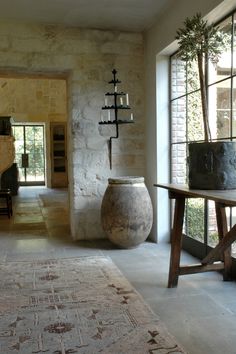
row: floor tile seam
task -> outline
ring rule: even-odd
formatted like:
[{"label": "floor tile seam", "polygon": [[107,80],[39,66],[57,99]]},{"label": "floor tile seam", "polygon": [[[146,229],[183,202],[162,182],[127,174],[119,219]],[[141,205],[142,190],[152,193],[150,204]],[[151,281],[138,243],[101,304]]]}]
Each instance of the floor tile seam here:
[{"label": "floor tile seam", "polygon": [[[228,313],[218,313],[210,315],[201,313],[202,314],[195,314],[191,313],[183,312],[183,316],[181,318],[181,322],[185,324],[189,324],[190,326],[194,324],[199,324],[204,322],[206,324],[212,323],[216,323],[220,320],[224,321],[227,317],[231,322],[231,320],[235,321],[235,315]],[[167,316],[157,308],[145,298],[145,300],[149,305],[152,309],[168,327],[171,332],[173,333],[173,328],[169,328],[171,327],[175,327],[175,324],[179,324],[180,322],[180,318],[176,321],[173,317],[169,315]],[[206,354],[208,353],[203,353]],[[229,353],[232,354],[234,353]]]},{"label": "floor tile seam", "polygon": [[[159,303],[168,301],[173,300],[173,301],[178,300],[185,298],[194,297],[198,297],[203,294],[195,292],[197,293],[188,294],[187,296],[183,294],[164,294],[162,292],[164,288],[162,287],[163,288],[159,288],[156,290],[156,294],[151,296],[145,295],[145,299],[146,298],[150,301],[152,301],[159,302]],[[145,291],[145,289],[140,287],[138,287],[138,291],[143,292]],[[136,284],[132,282],[136,288],[137,288]],[[164,299],[163,296],[163,294],[164,295]]]},{"label": "floor tile seam", "polygon": [[[235,324],[236,314],[226,313],[216,313],[216,314],[200,316],[196,316],[186,317],[184,320],[185,323],[202,323],[202,321],[206,322],[208,325],[211,321],[214,325],[214,323],[218,323],[220,319],[225,320],[227,317],[230,321],[233,320]],[[169,318],[164,318],[164,322],[171,321],[173,324],[178,323],[179,323],[179,320],[174,320]],[[229,354],[233,354],[235,353],[231,353]]]},{"label": "floor tile seam", "polygon": [[38,193],[37,198],[38,196],[38,202],[41,212],[41,213],[43,220],[44,224],[47,234],[47,238],[51,237],[50,236],[49,230],[48,226],[46,222],[46,219],[43,213],[43,203],[41,203],[41,200]]},{"label": "floor tile seam", "polygon": [[[207,295],[206,295],[201,292],[200,293],[184,294],[180,293],[176,294],[176,297],[174,294],[169,296],[168,293],[167,295],[166,293],[164,298],[162,297],[158,299],[157,300],[155,296],[153,297],[146,297],[150,300],[154,300],[160,303],[163,302],[163,303],[167,300],[178,300],[186,298],[188,299],[191,298],[198,298],[200,296],[206,296],[207,298]],[[163,289],[162,287],[161,289]],[[210,300],[212,300],[211,298]]]},{"label": "floor tile seam", "polygon": [[[235,313],[226,307],[226,305],[222,304],[222,302],[218,300],[212,295],[208,293],[209,294],[207,294],[210,299],[221,308],[226,311],[230,313],[228,314],[236,315],[236,313]],[[227,304],[230,304],[230,302],[227,302]],[[233,304],[233,301],[232,302]]]}]

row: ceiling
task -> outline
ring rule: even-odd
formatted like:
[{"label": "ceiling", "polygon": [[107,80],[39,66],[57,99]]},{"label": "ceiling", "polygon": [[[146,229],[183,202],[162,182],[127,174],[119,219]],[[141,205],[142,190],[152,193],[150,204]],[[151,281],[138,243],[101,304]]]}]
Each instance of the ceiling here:
[{"label": "ceiling", "polygon": [[158,17],[162,15],[174,0],[0,0],[0,20],[12,20],[37,23],[52,24],[90,28],[118,30],[125,31],[136,31],[141,32],[146,30],[156,21]]}]

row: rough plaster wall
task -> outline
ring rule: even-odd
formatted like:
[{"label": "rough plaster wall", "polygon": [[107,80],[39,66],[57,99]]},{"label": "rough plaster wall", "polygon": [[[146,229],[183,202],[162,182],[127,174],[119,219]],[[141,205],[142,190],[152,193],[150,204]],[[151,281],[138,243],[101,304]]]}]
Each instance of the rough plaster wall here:
[{"label": "rough plaster wall", "polygon": [[[124,175],[144,175],[144,150],[143,146],[145,121],[144,112],[144,98],[143,39],[141,34],[115,32],[46,26],[26,25],[6,22],[0,24],[0,71],[17,72],[28,74],[37,72],[63,74],[67,77],[68,85],[68,143],[70,207],[72,235],[74,239],[91,239],[104,237],[100,222],[100,207],[103,194],[107,185],[107,178],[111,176]],[[114,143],[113,158],[113,169],[109,170],[107,140],[109,136],[108,128],[99,127],[101,107],[104,103],[104,93],[110,89],[107,83],[111,78],[111,71],[114,67],[118,70],[118,77],[122,82],[121,87],[122,91],[128,92],[130,97],[130,105],[133,109],[135,124],[122,126],[120,130],[120,138]]]},{"label": "rough plaster wall", "polygon": [[[99,49],[96,49],[96,54],[92,52],[79,57],[77,61],[77,67],[70,77],[69,91],[73,92],[69,106],[72,120],[71,139],[72,143],[71,162],[71,206],[74,211],[74,216],[71,223],[76,234],[80,239],[99,238],[104,236],[100,223],[100,211],[101,201],[107,185],[107,179],[112,176],[127,175],[144,175],[144,151],[143,78],[143,49],[141,36],[108,32],[96,32],[96,41],[100,42]],[[119,88],[123,91],[128,92],[136,123],[132,125],[120,126],[120,139],[113,140],[112,161],[113,167],[110,171],[108,156],[108,140],[110,135],[114,135],[114,128],[99,126],[101,107],[104,103],[104,93],[113,89],[107,82],[112,79],[111,71],[114,67],[118,70],[118,77],[122,82]]]},{"label": "rough plaster wall", "polygon": [[67,108],[66,85],[66,81],[61,79],[31,78],[23,77],[25,78],[14,78],[2,77],[0,80],[0,115],[10,115],[16,119],[16,121],[23,121],[24,119],[31,122],[52,121],[59,120],[64,122],[67,118]]}]

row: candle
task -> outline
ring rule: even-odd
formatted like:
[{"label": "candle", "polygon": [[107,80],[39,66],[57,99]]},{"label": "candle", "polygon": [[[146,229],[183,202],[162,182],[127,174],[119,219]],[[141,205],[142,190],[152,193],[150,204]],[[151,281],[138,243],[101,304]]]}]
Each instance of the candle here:
[{"label": "candle", "polygon": [[126,105],[129,106],[129,96],[127,92],[126,97]]},{"label": "candle", "polygon": [[124,98],[120,97],[120,105],[123,106],[123,99]]},{"label": "candle", "polygon": [[117,92],[117,86],[115,86],[114,91]]},{"label": "candle", "polygon": [[110,117],[110,110],[108,110],[108,120],[109,122],[111,118]]},{"label": "candle", "polygon": [[104,122],[103,117],[102,111],[101,113],[101,122]]},{"label": "candle", "polygon": [[108,104],[108,100],[105,96],[105,106],[109,105]]},{"label": "candle", "polygon": [[131,113],[131,118],[130,118],[132,122],[133,120],[133,113]]}]

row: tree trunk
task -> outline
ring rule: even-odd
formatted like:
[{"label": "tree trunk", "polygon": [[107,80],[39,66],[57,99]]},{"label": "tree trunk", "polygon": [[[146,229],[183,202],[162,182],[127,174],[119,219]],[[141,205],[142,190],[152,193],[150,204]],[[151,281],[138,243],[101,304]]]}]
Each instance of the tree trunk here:
[{"label": "tree trunk", "polygon": [[209,123],[208,110],[207,103],[206,90],[206,86],[204,74],[203,69],[203,56],[200,54],[198,54],[198,68],[199,72],[200,88],[201,94],[202,112],[203,116],[204,132],[204,139],[206,142],[211,141],[211,137]]}]

